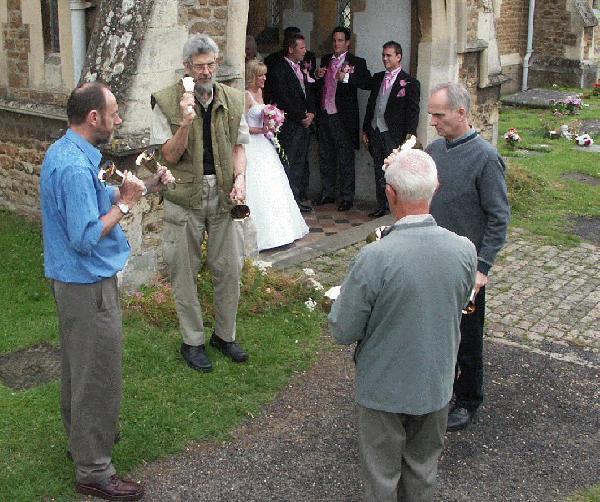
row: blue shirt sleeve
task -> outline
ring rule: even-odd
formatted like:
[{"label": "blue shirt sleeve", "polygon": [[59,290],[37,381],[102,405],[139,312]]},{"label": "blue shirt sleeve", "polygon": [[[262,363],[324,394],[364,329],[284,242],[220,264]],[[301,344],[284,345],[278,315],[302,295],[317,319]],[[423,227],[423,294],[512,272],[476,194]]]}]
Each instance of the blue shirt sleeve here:
[{"label": "blue shirt sleeve", "polygon": [[100,240],[104,225],[100,218],[98,206],[98,200],[95,187],[88,170],[74,168],[65,173],[61,180],[59,191],[62,201],[63,216],[65,220],[69,244],[80,255],[90,256],[94,247]]}]

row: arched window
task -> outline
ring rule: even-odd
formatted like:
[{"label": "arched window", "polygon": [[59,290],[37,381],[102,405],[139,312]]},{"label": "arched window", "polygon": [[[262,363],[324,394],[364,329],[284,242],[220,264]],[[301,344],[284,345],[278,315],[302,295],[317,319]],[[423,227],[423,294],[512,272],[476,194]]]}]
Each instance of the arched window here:
[{"label": "arched window", "polygon": [[280,23],[281,19],[281,8],[279,0],[268,0],[268,11],[267,26],[273,28],[279,28]]},{"label": "arched window", "polygon": [[352,13],[351,8],[351,0],[337,0],[337,21],[338,25],[346,27],[351,28]]},{"label": "arched window", "polygon": [[48,55],[60,52],[58,15],[58,0],[41,0],[41,9],[42,19],[43,37],[45,54]]}]

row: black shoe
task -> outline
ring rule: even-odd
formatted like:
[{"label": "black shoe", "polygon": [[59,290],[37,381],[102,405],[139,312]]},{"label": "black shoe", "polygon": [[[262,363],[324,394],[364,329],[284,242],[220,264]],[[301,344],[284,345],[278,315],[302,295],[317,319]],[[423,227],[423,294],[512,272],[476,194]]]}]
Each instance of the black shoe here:
[{"label": "black shoe", "polygon": [[388,214],[391,212],[387,209],[381,208],[379,208],[368,214],[368,217],[374,218],[378,218]]},{"label": "black shoe", "polygon": [[349,201],[342,201],[339,205],[337,209],[338,211],[342,212],[350,210],[353,206],[353,203]]},{"label": "black shoe", "polygon": [[197,371],[208,372],[212,371],[212,365],[206,353],[204,344],[197,346],[192,346],[182,343],[180,351],[188,366]]},{"label": "black shoe", "polygon": [[312,207],[301,203],[299,202],[297,202],[298,207],[301,213],[307,213],[312,211]]},{"label": "black shoe", "polygon": [[213,334],[210,340],[210,345],[216,348],[226,356],[231,358],[234,362],[239,363],[244,362],[248,360],[248,355],[237,342],[228,342],[223,340],[219,337]]},{"label": "black shoe", "polygon": [[321,196],[313,201],[313,204],[316,205],[332,204],[336,202],[335,201],[334,197],[328,196]]},{"label": "black shoe", "polygon": [[448,416],[447,426],[446,430],[449,432],[453,432],[462,430],[466,428],[473,420],[475,416],[476,411],[474,410],[472,411],[462,407],[454,407]]}]

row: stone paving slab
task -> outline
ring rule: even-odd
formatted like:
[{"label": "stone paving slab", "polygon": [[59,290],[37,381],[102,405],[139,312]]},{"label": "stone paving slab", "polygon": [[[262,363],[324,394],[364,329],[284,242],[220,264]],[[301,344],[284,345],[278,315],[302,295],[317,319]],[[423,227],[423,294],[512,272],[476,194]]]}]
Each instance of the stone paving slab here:
[{"label": "stone paving slab", "polygon": [[544,352],[551,357],[593,367],[600,368],[600,248],[592,244],[583,243],[571,248],[546,245],[520,229],[512,229],[509,242],[492,270],[489,289],[489,299],[486,299],[487,315],[487,337],[508,341]]}]

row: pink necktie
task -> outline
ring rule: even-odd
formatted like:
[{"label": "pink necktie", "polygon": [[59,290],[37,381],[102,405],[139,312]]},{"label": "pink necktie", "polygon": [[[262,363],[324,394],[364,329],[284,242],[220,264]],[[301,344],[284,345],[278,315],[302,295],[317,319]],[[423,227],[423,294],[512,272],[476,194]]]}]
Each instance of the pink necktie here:
[{"label": "pink necktie", "polygon": [[304,85],[304,76],[301,69],[299,64],[297,63],[292,63],[293,68],[295,73],[301,84],[302,85]]},{"label": "pink necktie", "polygon": [[391,83],[394,75],[392,72],[386,72],[384,79],[384,92],[388,92],[389,88],[391,87]]}]

